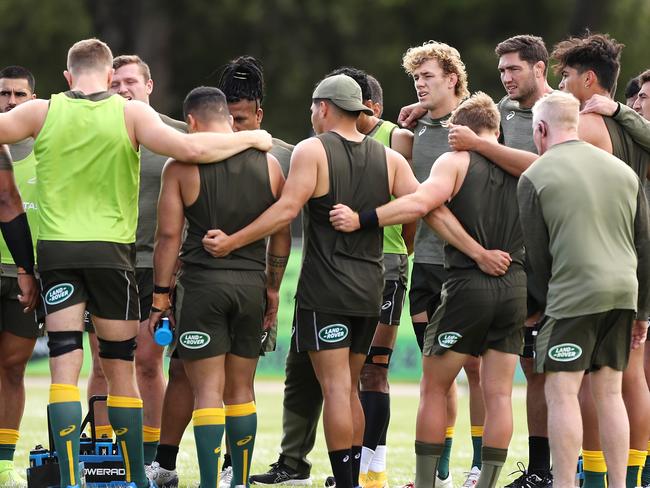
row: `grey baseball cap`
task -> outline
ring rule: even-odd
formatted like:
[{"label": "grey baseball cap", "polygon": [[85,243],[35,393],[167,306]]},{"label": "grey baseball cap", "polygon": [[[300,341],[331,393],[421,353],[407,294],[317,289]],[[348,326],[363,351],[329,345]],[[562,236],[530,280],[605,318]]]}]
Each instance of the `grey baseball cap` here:
[{"label": "grey baseball cap", "polygon": [[373,115],[373,111],[362,103],[362,95],[360,86],[352,77],[342,74],[331,76],[326,78],[320,82],[313,92],[312,99],[326,99],[330,101],[338,107],[345,111],[354,112],[360,111],[368,115]]}]

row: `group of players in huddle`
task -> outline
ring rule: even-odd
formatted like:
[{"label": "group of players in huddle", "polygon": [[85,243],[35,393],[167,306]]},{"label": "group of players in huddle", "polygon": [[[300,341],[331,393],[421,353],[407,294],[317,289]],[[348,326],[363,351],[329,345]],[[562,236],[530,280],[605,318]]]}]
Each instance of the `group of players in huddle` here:
[{"label": "group of players in huddle", "polygon": [[[452,488],[449,464],[457,412],[455,378],[464,368],[469,384],[473,461],[463,487],[493,488],[497,483],[512,435],[512,383],[518,360],[526,373],[529,464],[508,488],[573,487],[580,448],[586,488],[650,486],[650,467],[646,462],[650,433],[649,357],[643,357],[650,309],[650,235],[644,186],[650,169],[650,71],[645,71],[626,88],[627,105],[613,101],[623,46],[605,34],[589,34],[559,42],[550,54],[562,79],[556,92],[547,83],[549,55],[541,37],[514,35],[497,45],[498,70],[507,93],[497,105],[485,92],[468,93],[468,77],[458,50],[435,40],[407,49],[401,64],[414,83],[418,101],[400,112],[400,126],[382,119],[383,91],[377,79],[357,68],[339,68],[320,80],[311,97],[311,122],[315,135],[293,146],[262,131],[264,88],[262,65],[247,55],[226,64],[217,87],[195,87],[183,101],[184,123],[155,112],[148,104],[154,86],[148,66],[136,54],[114,57],[108,45],[96,39],[80,40],[69,49],[65,76],[71,90],[37,100],[33,74],[18,65],[0,71],[0,143],[7,143],[0,159],[0,228],[4,237],[0,301],[0,486],[27,486],[12,462],[25,400],[24,371],[44,319],[50,353],[51,384],[48,411],[59,464],[61,488],[80,486],[79,447],[81,404],[78,386],[84,329],[89,332],[94,363],[87,394],[108,394],[106,408],[97,413],[96,436],[114,439],[121,446],[129,487],[179,487],[176,460],[183,432],[192,420],[202,487],[290,484],[311,485],[309,455],[321,412],[332,473],[327,486],[379,488],[387,487],[386,440],[390,414],[388,370],[408,284],[408,255],[414,252],[409,294],[412,324],[424,360],[415,438],[415,488]],[[286,366],[280,457],[266,474],[250,474],[257,422],[253,381],[259,356],[275,350],[279,290],[291,247],[291,223],[303,213],[303,255]],[[163,350],[150,335],[162,316],[170,316],[177,327],[167,383],[163,371]]]}]

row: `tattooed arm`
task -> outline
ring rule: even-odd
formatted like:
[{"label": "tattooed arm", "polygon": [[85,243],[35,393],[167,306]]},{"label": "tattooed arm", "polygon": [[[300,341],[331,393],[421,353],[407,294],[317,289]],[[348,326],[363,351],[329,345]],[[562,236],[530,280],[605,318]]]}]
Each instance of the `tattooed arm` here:
[{"label": "tattooed arm", "polygon": [[290,227],[286,226],[278,231],[270,237],[267,248],[266,267],[266,288],[267,301],[264,322],[264,330],[268,329],[276,322],[279,303],[279,293],[280,287],[287,263],[290,251],[291,241]]}]

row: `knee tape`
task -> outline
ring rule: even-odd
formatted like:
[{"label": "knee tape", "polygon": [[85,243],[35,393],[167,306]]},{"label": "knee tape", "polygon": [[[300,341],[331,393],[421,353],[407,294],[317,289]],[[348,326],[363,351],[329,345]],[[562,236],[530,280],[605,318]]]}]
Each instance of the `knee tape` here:
[{"label": "knee tape", "polygon": [[99,357],[106,359],[119,359],[127,361],[133,361],[136,347],[136,337],[135,337],[122,341],[110,341],[98,338],[99,346]]},{"label": "knee tape", "polygon": [[373,365],[388,369],[393,349],[385,347],[372,346],[369,352],[365,362],[366,364]]},{"label": "knee tape", "polygon": [[63,331],[59,332],[48,332],[48,339],[49,355],[51,358],[60,356],[78,349],[83,349],[83,333],[80,331]]}]

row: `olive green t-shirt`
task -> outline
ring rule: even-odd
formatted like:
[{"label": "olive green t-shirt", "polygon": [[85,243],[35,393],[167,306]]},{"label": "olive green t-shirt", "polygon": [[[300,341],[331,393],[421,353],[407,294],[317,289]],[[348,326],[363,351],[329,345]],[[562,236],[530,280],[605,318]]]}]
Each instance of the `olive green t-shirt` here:
[{"label": "olive green t-shirt", "polygon": [[[448,144],[448,136],[449,130],[441,124],[450,117],[447,115],[439,119],[433,119],[427,115],[418,120],[414,131],[413,152],[412,156],[413,169],[417,180],[421,183],[429,177],[432,165],[440,155],[451,150]],[[426,224],[421,220],[418,221],[414,245],[414,263],[444,265],[444,241]]]},{"label": "olive green t-shirt", "polygon": [[545,314],[553,318],[559,319],[603,312],[614,309],[629,309],[647,315],[650,310],[650,296],[648,282],[650,278],[648,220],[648,206],[639,177],[621,160],[598,148],[582,141],[572,140],[551,147],[522,174],[518,186],[518,200],[528,260],[534,274],[529,283],[529,291],[540,304],[545,304]]}]

